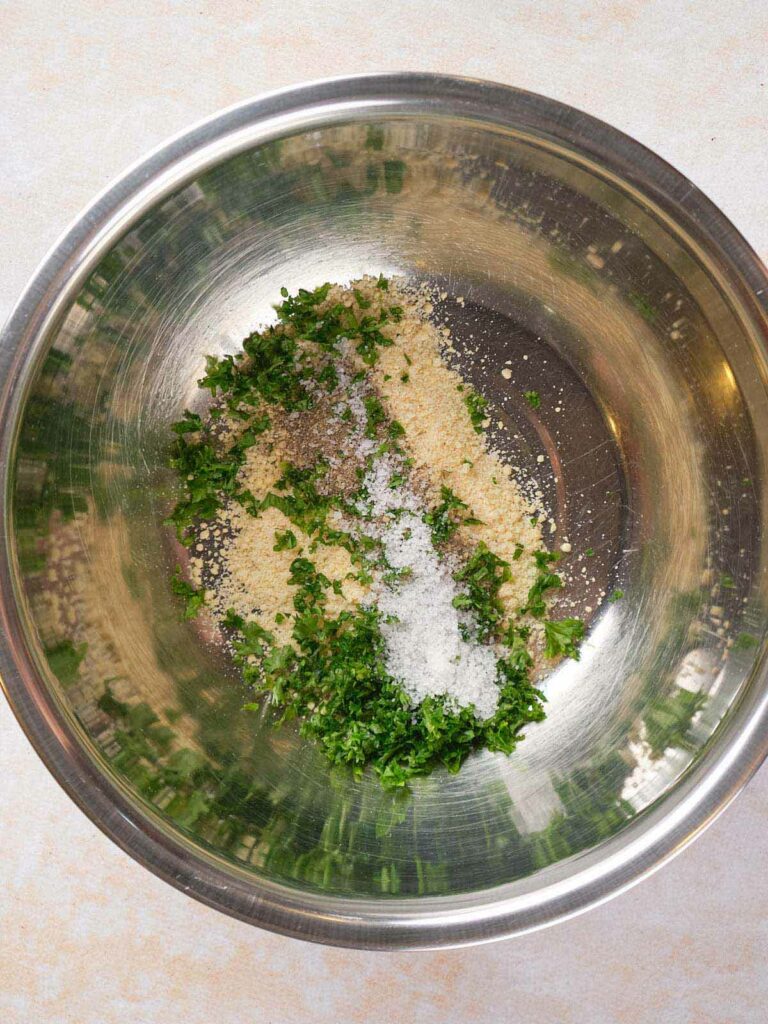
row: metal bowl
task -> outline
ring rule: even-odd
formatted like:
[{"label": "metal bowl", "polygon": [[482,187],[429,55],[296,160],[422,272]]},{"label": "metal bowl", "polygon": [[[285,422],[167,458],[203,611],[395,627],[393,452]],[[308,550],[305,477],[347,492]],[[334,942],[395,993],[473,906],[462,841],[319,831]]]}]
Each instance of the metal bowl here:
[{"label": "metal bowl", "polygon": [[[640,145],[592,118],[549,100],[498,85],[427,75],[387,75],[328,81],[274,94],[223,113],[161,148],[103,193],[51,252],[15,311],[1,340],[0,440],[6,513],[0,560],[2,671],[10,702],[40,756],[74,800],[113,840],[156,874],[211,906],[267,928],[316,941],[363,947],[425,947],[487,940],[552,923],[620,891],[674,854],[724,807],[759,765],[768,747],[768,691],[764,666],[766,529],[766,275],[745,241],[693,185]],[[595,556],[574,562],[572,598],[590,624],[582,661],[561,665],[543,682],[549,713],[512,756],[478,754],[454,777],[438,772],[399,798],[330,771],[314,747],[290,729],[263,729],[241,713],[242,689],[211,638],[179,618],[167,581],[177,553],[163,523],[175,486],[167,465],[168,425],[194,401],[205,353],[228,351],[267,316],[282,284],[292,288],[383,271],[431,281],[448,294],[434,315],[451,324],[460,349],[480,345],[515,367],[515,387],[466,356],[463,365],[516,439],[505,455],[540,475],[560,538]],[[532,411],[519,395],[529,387],[542,392],[542,408]]]}]

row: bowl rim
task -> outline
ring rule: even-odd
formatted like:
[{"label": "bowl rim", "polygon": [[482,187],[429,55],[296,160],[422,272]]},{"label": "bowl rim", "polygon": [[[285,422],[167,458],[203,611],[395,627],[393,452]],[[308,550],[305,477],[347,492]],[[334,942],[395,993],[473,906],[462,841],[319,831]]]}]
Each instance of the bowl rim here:
[{"label": "bowl rim", "polygon": [[[327,944],[370,949],[436,948],[490,941],[548,926],[607,900],[653,872],[705,829],[739,792],[768,754],[768,669],[765,644],[757,657],[750,682],[700,759],[678,781],[660,806],[651,806],[615,837],[577,857],[572,874],[540,888],[503,897],[506,886],[463,896],[376,900],[322,895],[273,883],[234,868],[142,811],[117,778],[98,768],[87,752],[85,734],[57,702],[45,683],[26,644],[14,581],[10,515],[6,514],[0,541],[0,680],[14,714],[49,771],[83,812],[124,851],[161,878],[209,906],[271,931]],[[269,93],[219,112],[161,145],[106,187],[53,245],[23,293],[0,335],[0,468],[4,506],[10,511],[18,415],[48,331],[105,250],[148,208],[224,157],[284,134],[344,120],[400,116],[459,116],[504,129],[521,129],[544,140],[564,144],[634,188],[702,246],[730,286],[762,342],[763,356],[768,348],[768,276],[758,256],[726,217],[683,175],[634,139],[580,110],[515,87],[473,79],[419,72],[393,73],[328,78]]]}]

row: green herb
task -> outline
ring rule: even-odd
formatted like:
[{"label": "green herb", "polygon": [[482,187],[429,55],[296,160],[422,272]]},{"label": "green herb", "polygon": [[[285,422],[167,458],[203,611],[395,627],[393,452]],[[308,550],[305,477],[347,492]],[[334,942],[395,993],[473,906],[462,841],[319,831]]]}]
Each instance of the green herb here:
[{"label": "green herb", "polygon": [[521,610],[521,614],[528,614],[535,618],[543,618],[547,612],[547,608],[544,598],[544,594],[551,589],[557,589],[563,586],[561,577],[548,570],[548,565],[557,560],[556,554],[548,552],[535,552],[534,556],[539,572],[535,581],[528,594],[526,604]]},{"label": "green herb", "polygon": [[471,515],[465,516],[459,513],[468,508],[467,504],[458,498],[450,488],[442,485],[440,494],[441,498],[440,504],[424,515],[424,521],[430,528],[433,543],[437,546],[443,544],[452,538],[461,525],[483,525],[481,520]]},{"label": "green herb", "polygon": [[387,278],[383,276],[384,275],[380,273],[376,283],[376,287],[381,290],[387,291],[389,287],[389,282]]},{"label": "green herb", "polygon": [[359,326],[358,335],[361,339],[355,349],[367,365],[374,365],[378,360],[378,348],[391,346],[394,342],[381,333],[379,326],[383,321],[376,321],[373,317],[367,316],[362,319]]},{"label": "green herb", "polygon": [[325,384],[328,391],[331,392],[335,390],[339,383],[339,379],[336,367],[330,362],[325,364],[319,372],[317,378],[319,382]]},{"label": "green herb", "polygon": [[238,498],[243,492],[237,481],[238,472],[245,459],[245,451],[255,440],[255,431],[246,431],[225,453],[217,452],[212,443],[204,439],[189,443],[184,433],[180,434],[172,450],[171,465],[176,469],[184,484],[185,494],[177,503],[167,522],[175,525],[179,538],[186,544],[191,543],[190,528],[198,521],[212,518],[228,497]]},{"label": "green herb", "polygon": [[518,561],[523,553],[524,549],[523,545],[517,542],[514,552],[512,556],[512,561]]},{"label": "green herb", "polygon": [[441,486],[441,501],[439,505],[424,515],[424,521],[430,529],[433,543],[437,545],[443,544],[453,536],[461,524],[462,519],[456,516],[457,512],[468,508],[467,504],[458,498],[451,489],[446,486]]},{"label": "green herb", "polygon": [[171,589],[174,594],[184,599],[183,619],[190,619],[196,616],[205,603],[205,594],[204,589],[196,589],[182,577],[180,565],[176,569],[171,581]]},{"label": "green herb", "polygon": [[545,655],[549,658],[564,656],[579,660],[579,653],[578,646],[584,636],[585,628],[583,621],[575,618],[568,618],[558,621],[547,620],[543,622],[545,638]]},{"label": "green herb", "polygon": [[[327,618],[315,609],[298,615],[293,634],[297,647],[278,647],[265,638],[265,630],[247,634],[250,624],[231,616],[229,624],[242,630],[242,639],[235,643],[236,656],[255,695],[268,696],[277,723],[298,717],[302,735],[316,740],[331,763],[351,769],[358,778],[369,764],[387,790],[405,787],[412,778],[431,773],[439,765],[455,773],[472,750],[483,747],[509,754],[521,738],[524,724],[544,718],[543,696],[527,679],[528,666],[518,649],[499,662],[500,694],[497,712],[485,722],[477,719],[472,708],[449,709],[444,698],[428,698],[414,709],[409,698],[385,670],[386,657],[378,612],[371,608]],[[245,708],[260,709],[262,704],[253,701]],[[247,659],[255,654],[259,664],[254,665]]]},{"label": "green herb", "polygon": [[367,309],[371,307],[371,301],[366,298],[359,289],[354,289],[353,292],[356,301],[358,305],[361,309]]},{"label": "green herb", "polygon": [[[324,574],[317,572],[315,565],[310,560],[303,557],[297,557],[290,565],[289,585],[298,587],[294,600],[294,606],[297,612],[303,614],[310,611],[314,612],[325,603],[325,591],[331,587],[331,582]],[[306,628],[306,622],[303,627],[298,628]]]},{"label": "green herb", "polygon": [[590,558],[595,556],[595,552],[593,548],[590,547],[585,550],[585,556]]},{"label": "green herb", "polygon": [[733,576],[727,573],[723,573],[720,578],[720,585],[725,589],[736,589],[736,584]]},{"label": "green herb", "polygon": [[484,641],[495,635],[504,613],[503,603],[499,597],[500,587],[511,578],[509,564],[490,551],[484,543],[480,542],[464,567],[454,574],[454,579],[466,586],[466,593],[457,595],[453,601],[454,607],[471,612],[477,624],[477,640]]},{"label": "green herb", "polygon": [[198,380],[198,386],[210,390],[213,397],[220,391],[224,394],[234,386],[236,370],[234,358],[229,354],[220,359],[209,354],[206,358],[206,374]]},{"label": "green herb", "polygon": [[477,433],[482,433],[483,424],[487,417],[487,400],[473,390],[468,390],[464,397],[464,401],[469,413],[470,419],[474,428]]},{"label": "green herb", "polygon": [[365,436],[373,440],[377,435],[378,428],[386,419],[386,413],[382,404],[378,398],[374,396],[368,396],[363,400],[366,414],[366,421]]},{"label": "green herb", "polygon": [[400,375],[400,381],[403,383],[408,383],[410,379],[409,374],[405,372]]},{"label": "green herb", "polygon": [[273,550],[277,552],[285,550],[291,550],[297,547],[297,538],[293,532],[289,529],[284,531],[275,531],[275,543]]},{"label": "green herb", "polygon": [[171,430],[177,434],[181,435],[192,432],[196,432],[202,429],[203,424],[200,416],[185,409],[182,420],[171,425]]},{"label": "green herb", "polygon": [[608,598],[608,601],[612,603],[624,598],[624,591],[616,588]]},{"label": "green herb", "polygon": [[245,682],[249,683],[260,677],[261,671],[260,661],[270,652],[274,643],[274,635],[255,621],[246,621],[229,608],[222,622],[223,627],[235,633],[232,643],[236,659],[242,664]]},{"label": "green herb", "polygon": [[556,552],[538,550],[533,552],[533,559],[538,569],[543,571],[547,569],[549,565],[558,562],[560,559],[560,554]]},{"label": "green herb", "polygon": [[[215,388],[228,395],[231,408],[234,401],[253,404],[260,399],[270,404],[280,406],[288,411],[298,411],[310,409],[314,402],[301,381],[302,374],[297,363],[298,349],[295,339],[281,329],[271,328],[262,333],[254,332],[243,341],[243,349],[248,358],[235,364],[228,355],[221,362],[210,356],[207,360],[207,373],[200,383],[210,388],[215,395]],[[308,320],[307,333],[322,334],[323,321],[319,326],[316,320]],[[277,310],[280,318],[287,318],[286,307],[299,302],[290,298]]]},{"label": "green herb", "polygon": [[413,570],[409,565],[401,568],[394,568],[386,572],[382,577],[383,584],[390,586],[409,578],[413,575]]},{"label": "green herb", "polygon": [[541,399],[539,393],[534,390],[524,391],[524,396],[529,405],[533,409],[538,409],[541,405]]},{"label": "green herb", "polygon": [[327,517],[335,501],[329,496],[321,494],[317,489],[317,481],[323,477],[327,471],[327,466],[319,461],[314,467],[299,468],[287,463],[282,466],[282,475],[275,485],[275,491],[268,492],[261,502],[248,506],[253,515],[270,508],[275,508],[282,512],[291,522],[309,536],[321,532],[325,529]]}]

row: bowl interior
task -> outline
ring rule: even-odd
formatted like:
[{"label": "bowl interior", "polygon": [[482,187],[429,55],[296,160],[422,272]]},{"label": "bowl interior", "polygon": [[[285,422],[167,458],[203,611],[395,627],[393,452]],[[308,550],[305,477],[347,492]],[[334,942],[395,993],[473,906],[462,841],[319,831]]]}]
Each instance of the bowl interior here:
[{"label": "bowl interior", "polygon": [[[224,157],[140,214],[99,259],[41,338],[19,411],[12,517],[16,585],[29,645],[61,710],[70,718],[97,770],[122,787],[141,821],[180,838],[193,858],[214,859],[254,883],[288,887],[309,897],[410,898],[417,912],[439,897],[515,898],[578,870],[579,858],[627,830],[674,791],[748,689],[765,620],[762,588],[764,459],[768,422],[761,349],[722,269],[636,187],[601,169],[573,146],[526,130],[423,112],[338,116]],[[493,418],[515,428],[494,438],[508,460],[538,476],[556,524],[552,544],[567,536],[575,552],[595,551],[576,565],[570,596],[590,628],[582,659],[558,666],[543,683],[549,713],[512,756],[478,754],[455,777],[438,771],[400,797],[328,769],[321,756],[288,725],[277,732],[242,714],[243,691],[225,657],[200,626],[180,622],[167,580],[180,554],[163,520],[174,500],[175,480],[167,465],[170,423],[201,400],[196,385],[206,354],[234,351],[243,337],[270,317],[281,285],[292,289],[379,272],[432,282],[446,295],[433,314],[452,326],[463,370],[492,403]],[[493,350],[492,373],[471,357],[477,346]],[[530,387],[541,392],[542,408],[532,411],[521,396]],[[508,359],[515,370],[513,385],[498,372]]]}]

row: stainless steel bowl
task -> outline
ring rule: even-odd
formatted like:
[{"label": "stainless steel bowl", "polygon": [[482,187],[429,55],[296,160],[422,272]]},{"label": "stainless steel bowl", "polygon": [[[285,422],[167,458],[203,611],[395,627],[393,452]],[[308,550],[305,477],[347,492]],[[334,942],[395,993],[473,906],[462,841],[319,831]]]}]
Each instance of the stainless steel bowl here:
[{"label": "stainless steel bowl", "polygon": [[[657,867],[703,828],[750,777],[768,750],[768,705],[763,638],[766,625],[766,445],[768,440],[766,275],[744,240],[692,184],[641,146],[598,121],[547,99],[493,84],[427,75],[387,75],[328,81],[274,94],[221,114],[155,152],[102,194],[49,254],[1,337],[0,441],[6,514],[0,559],[2,671],[10,702],[42,759],[76,802],[111,838],[153,872],[211,906],[270,929],[313,940],[360,947],[425,947],[487,940],[548,924],[607,898]],[[162,520],[174,497],[167,461],[168,426],[195,397],[205,353],[230,350],[267,315],[278,290],[382,271],[433,281],[450,295],[437,313],[452,323],[459,345],[481,344],[514,364],[517,388],[465,358],[465,366],[517,437],[507,457],[540,471],[559,529],[580,552],[596,552],[573,595],[591,624],[583,660],[558,667],[544,683],[550,715],[511,756],[475,756],[456,778],[437,773],[401,799],[328,770],[319,754],[291,730],[264,730],[239,712],[242,690],[210,638],[179,620],[166,581],[176,553]],[[537,413],[518,397],[527,386],[546,397]],[[598,606],[599,593],[625,593]]]}]

